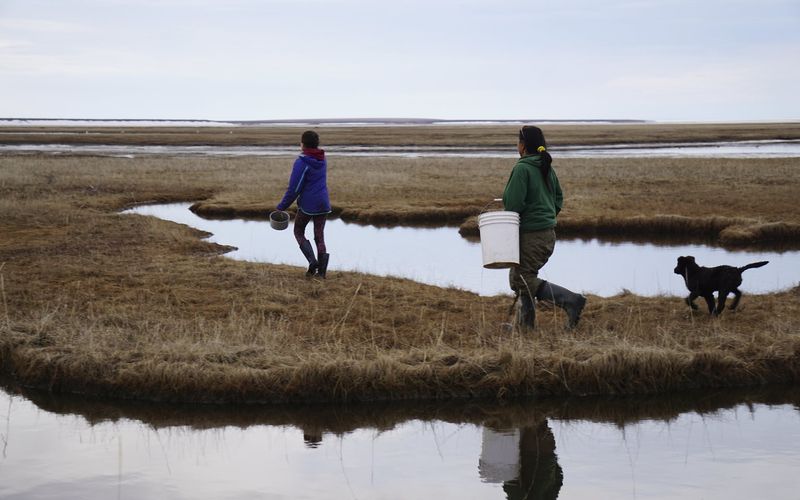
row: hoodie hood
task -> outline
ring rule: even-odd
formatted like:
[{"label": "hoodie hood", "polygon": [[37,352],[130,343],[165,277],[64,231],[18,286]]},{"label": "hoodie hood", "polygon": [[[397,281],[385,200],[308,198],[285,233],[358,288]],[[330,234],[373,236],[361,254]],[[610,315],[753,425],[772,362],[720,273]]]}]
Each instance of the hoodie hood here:
[{"label": "hoodie hood", "polygon": [[302,153],[304,156],[312,158],[319,161],[325,161],[325,154],[324,150],[317,148],[303,148]]},{"label": "hoodie hood", "polygon": [[529,154],[519,158],[518,162],[522,162],[533,166],[538,168],[542,165],[541,156],[537,153],[533,154]]}]

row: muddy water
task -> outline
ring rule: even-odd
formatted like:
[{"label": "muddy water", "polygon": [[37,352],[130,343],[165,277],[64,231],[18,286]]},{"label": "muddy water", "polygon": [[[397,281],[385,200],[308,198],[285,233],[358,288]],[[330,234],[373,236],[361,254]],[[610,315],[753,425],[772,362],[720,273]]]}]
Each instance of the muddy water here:
[{"label": "muddy water", "polygon": [[[701,265],[742,265],[761,260],[771,261],[767,266],[746,271],[741,289],[745,293],[763,293],[792,287],[800,283],[800,252],[733,251],[702,245],[659,246],[650,244],[608,243],[596,240],[559,240],[554,255],[541,272],[542,277],[577,291],[609,296],[628,290],[642,296],[686,294],[682,279],[672,272],[679,255],[694,255]],[[384,228],[351,224],[334,219],[327,222],[326,241],[331,257],[331,275],[340,270],[355,271],[384,276],[398,276],[441,287],[455,287],[486,295],[509,293],[507,270],[483,270],[480,244],[462,238],[455,227],[427,228],[400,227]],[[137,207],[127,212],[153,216],[187,225],[212,233],[211,241],[239,248],[226,256],[236,259],[304,266],[305,261],[296,244],[291,229],[275,232],[266,221],[224,220],[206,220],[188,210],[189,204],[168,204]]]},{"label": "muddy water", "polygon": [[240,407],[198,408],[103,402],[29,392],[24,395],[0,392],[0,499],[46,499],[171,498],[192,499],[397,498],[486,499],[527,498],[547,499],[624,498],[703,498],[710,499],[797,498],[797,472],[800,466],[800,409],[797,391],[773,390],[771,395],[716,392],[669,398],[609,400],[569,400],[498,404],[462,403],[300,408]]},{"label": "muddy water", "polygon": [[[561,158],[626,157],[765,158],[789,158],[800,157],[800,140],[762,140],[755,141],[680,143],[589,145],[555,146],[551,150]],[[297,146],[189,146],[74,144],[0,144],[0,154],[34,154],[115,156],[134,157],[158,155],[201,156],[294,156],[298,153]],[[492,148],[480,147],[394,146],[331,146],[326,148],[329,154],[336,156],[379,156],[417,158],[427,157],[454,158],[514,158],[518,157],[515,147]]]}]

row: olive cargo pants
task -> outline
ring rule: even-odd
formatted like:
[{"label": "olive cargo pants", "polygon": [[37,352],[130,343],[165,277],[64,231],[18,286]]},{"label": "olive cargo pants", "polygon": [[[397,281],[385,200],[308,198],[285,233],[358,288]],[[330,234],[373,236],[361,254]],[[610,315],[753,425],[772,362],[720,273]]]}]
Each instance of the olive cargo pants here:
[{"label": "olive cargo pants", "polygon": [[539,286],[544,280],[538,279],[538,272],[548,261],[554,250],[556,237],[553,227],[544,230],[532,232],[520,232],[520,265],[510,268],[509,279],[511,289],[518,294],[527,293],[533,298]]}]

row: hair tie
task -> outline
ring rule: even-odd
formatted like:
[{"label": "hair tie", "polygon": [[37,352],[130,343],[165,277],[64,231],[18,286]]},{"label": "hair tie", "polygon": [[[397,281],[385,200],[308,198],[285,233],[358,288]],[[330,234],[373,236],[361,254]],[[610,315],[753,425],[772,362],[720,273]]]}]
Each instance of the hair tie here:
[{"label": "hair tie", "polygon": [[540,146],[537,148],[537,152],[540,153],[545,152],[546,150],[545,146]]}]

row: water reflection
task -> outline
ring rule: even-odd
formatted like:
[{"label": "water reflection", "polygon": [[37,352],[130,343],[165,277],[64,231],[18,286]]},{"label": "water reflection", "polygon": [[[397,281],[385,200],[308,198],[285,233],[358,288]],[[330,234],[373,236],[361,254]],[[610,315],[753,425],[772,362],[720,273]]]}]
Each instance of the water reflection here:
[{"label": "water reflection", "polygon": [[[677,256],[693,254],[701,265],[741,265],[762,260],[770,261],[768,266],[746,272],[741,290],[746,294],[767,292],[789,288],[800,282],[800,251],[732,251],[705,245],[662,245],[627,243],[610,243],[597,240],[559,240],[554,254],[540,275],[571,289],[610,297],[625,289],[642,296],[686,294],[684,283],[673,271]],[[326,242],[331,254],[331,269],[363,272],[383,276],[396,276],[438,286],[451,286],[489,296],[509,293],[507,270],[483,270],[479,243],[461,238],[456,228],[379,227],[350,224],[334,219],[327,222]],[[128,212],[153,216],[187,225],[212,233],[211,241],[237,247],[228,257],[243,260],[305,266],[305,260],[297,248],[291,231],[273,231],[266,221],[228,220],[207,220],[188,211],[189,203],[140,206]]]},{"label": "water reflection", "polygon": [[800,388],[775,388],[618,399],[599,398],[509,402],[386,403],[340,406],[193,406],[95,400],[8,387],[0,393],[0,437],[6,445],[0,461],[0,497],[5,498],[376,498],[633,498],[637,496],[727,498],[791,498],[795,493],[796,470],[800,467]]},{"label": "water reflection", "polygon": [[508,500],[529,499],[557,499],[563,482],[563,473],[555,452],[555,438],[545,418],[541,418],[538,422],[516,429],[504,431],[497,431],[484,427],[479,468],[481,479],[487,482],[501,484]]}]

